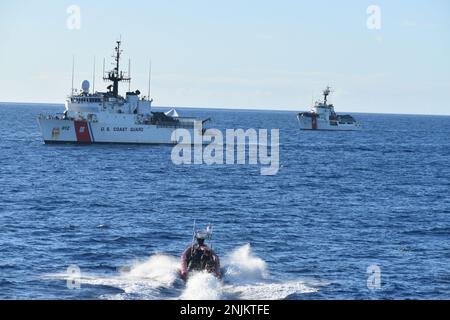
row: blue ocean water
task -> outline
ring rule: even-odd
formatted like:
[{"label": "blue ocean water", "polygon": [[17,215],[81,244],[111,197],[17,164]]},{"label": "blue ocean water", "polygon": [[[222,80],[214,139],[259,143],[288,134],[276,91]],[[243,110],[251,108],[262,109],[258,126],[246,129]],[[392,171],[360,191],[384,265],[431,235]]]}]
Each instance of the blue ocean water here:
[{"label": "blue ocean water", "polygon": [[[432,116],[355,114],[364,126],[362,132],[302,132],[298,130],[294,112],[247,111],[180,109],[181,115],[213,118],[212,126],[219,128],[280,128],[280,172],[274,176],[262,176],[257,165],[173,165],[170,159],[171,146],[86,145],[43,145],[36,119],[38,114],[60,112],[63,106],[0,104],[0,299],[130,299],[227,298],[258,299],[450,299],[450,117]],[[203,227],[210,221],[214,226],[213,245],[228,271],[223,284],[203,276],[185,286],[176,276],[179,255],[190,242],[193,219]],[[372,265],[380,266],[381,288],[369,289],[367,268]],[[73,264],[81,270],[81,278],[72,282],[66,271]],[[69,283],[79,283],[79,289],[72,289]]]}]

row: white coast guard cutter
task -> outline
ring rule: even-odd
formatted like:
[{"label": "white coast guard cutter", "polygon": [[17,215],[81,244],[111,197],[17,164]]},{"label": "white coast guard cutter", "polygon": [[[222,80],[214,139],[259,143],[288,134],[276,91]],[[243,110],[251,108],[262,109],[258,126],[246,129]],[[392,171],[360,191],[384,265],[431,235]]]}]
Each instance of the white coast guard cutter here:
[{"label": "white coast guard cutter", "polygon": [[114,70],[104,73],[103,80],[113,82],[107,88],[108,92],[89,92],[90,83],[86,80],[82,82],[82,93],[76,94],[72,93],[65,103],[65,110],[63,114],[57,115],[40,115],[38,120],[45,143],[78,143],[82,144],[103,143],[169,144],[176,144],[178,138],[171,135],[176,129],[181,128],[189,130],[192,136],[194,128],[202,128],[201,126],[206,120],[199,120],[192,118],[180,117],[176,111],[172,110],[166,113],[160,112],[151,112],[152,99],[148,97],[140,97],[139,89],[134,92],[126,92],[125,98],[119,95],[119,83],[123,81],[131,81],[130,76],[119,70],[120,57],[122,52],[120,48],[121,42],[117,40],[115,50],[115,65]]},{"label": "white coast guard cutter", "polygon": [[316,102],[311,111],[309,112],[302,112],[298,113],[297,117],[301,130],[337,130],[346,131],[359,130],[361,127],[359,123],[350,115],[339,115],[335,113],[333,104],[327,104],[327,98],[331,91],[329,86],[323,92],[324,98],[323,102]]}]

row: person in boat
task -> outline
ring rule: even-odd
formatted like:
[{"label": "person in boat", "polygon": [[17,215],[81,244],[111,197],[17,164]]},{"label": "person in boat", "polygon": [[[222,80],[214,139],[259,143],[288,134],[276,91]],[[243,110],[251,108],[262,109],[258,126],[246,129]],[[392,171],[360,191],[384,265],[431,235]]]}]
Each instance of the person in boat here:
[{"label": "person in boat", "polygon": [[215,252],[204,243],[206,238],[208,238],[208,234],[203,232],[197,232],[195,235],[195,239],[197,243],[191,245],[185,249],[181,256],[181,276],[183,280],[187,280],[188,274],[193,271],[206,271],[215,275],[216,277],[221,278],[220,266],[220,262],[219,258]]}]

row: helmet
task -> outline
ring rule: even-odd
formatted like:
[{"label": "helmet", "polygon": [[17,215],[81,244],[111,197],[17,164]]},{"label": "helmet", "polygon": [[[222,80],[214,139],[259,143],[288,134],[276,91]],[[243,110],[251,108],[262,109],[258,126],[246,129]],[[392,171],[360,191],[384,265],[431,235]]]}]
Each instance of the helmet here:
[{"label": "helmet", "polygon": [[[199,243],[202,242],[202,243],[206,240],[211,240],[212,230],[211,224],[208,224],[207,228],[204,230],[199,230],[195,231],[194,236],[194,237]],[[194,225],[194,230],[195,228],[195,223]]]},{"label": "helmet", "polygon": [[195,239],[198,240],[204,240],[209,238],[209,234],[207,232],[201,231],[197,231],[195,235]]}]

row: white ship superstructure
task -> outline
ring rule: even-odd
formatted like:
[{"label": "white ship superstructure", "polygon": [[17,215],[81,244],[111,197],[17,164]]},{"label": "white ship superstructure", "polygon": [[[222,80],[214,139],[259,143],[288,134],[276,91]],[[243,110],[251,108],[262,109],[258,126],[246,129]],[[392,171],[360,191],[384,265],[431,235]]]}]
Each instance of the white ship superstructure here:
[{"label": "white ship superstructure", "polygon": [[172,134],[176,129],[181,128],[187,129],[193,134],[194,126],[199,129],[206,120],[199,120],[192,118],[182,117],[174,110],[165,113],[152,111],[152,99],[148,97],[141,97],[139,90],[132,92],[126,92],[125,98],[119,95],[119,82],[132,80],[129,76],[120,70],[121,42],[117,40],[115,50],[115,66],[113,70],[105,73],[103,79],[113,83],[107,87],[108,92],[90,92],[90,85],[87,80],[83,81],[81,93],[76,94],[72,93],[66,101],[64,113],[59,115],[40,115],[38,120],[45,143],[80,143],[84,144],[99,143],[127,143],[150,144],[176,144],[178,138]]},{"label": "white ship superstructure", "polygon": [[350,115],[339,115],[335,113],[333,104],[327,104],[327,98],[331,91],[328,86],[323,92],[324,98],[323,102],[316,102],[311,111],[298,113],[297,117],[301,130],[339,130],[344,131],[359,130],[361,127],[359,123]]}]

